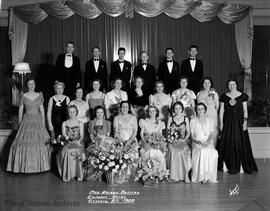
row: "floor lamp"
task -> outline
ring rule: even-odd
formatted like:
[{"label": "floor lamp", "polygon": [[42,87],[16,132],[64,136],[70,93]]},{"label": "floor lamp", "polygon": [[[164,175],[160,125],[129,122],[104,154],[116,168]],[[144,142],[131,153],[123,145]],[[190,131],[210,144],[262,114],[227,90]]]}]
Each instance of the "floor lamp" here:
[{"label": "floor lamp", "polygon": [[20,75],[21,79],[21,84],[22,88],[21,93],[23,93],[24,89],[24,77],[27,73],[31,73],[31,71],[28,63],[22,62],[18,62],[20,63],[16,63],[14,68],[13,73],[18,73]]}]

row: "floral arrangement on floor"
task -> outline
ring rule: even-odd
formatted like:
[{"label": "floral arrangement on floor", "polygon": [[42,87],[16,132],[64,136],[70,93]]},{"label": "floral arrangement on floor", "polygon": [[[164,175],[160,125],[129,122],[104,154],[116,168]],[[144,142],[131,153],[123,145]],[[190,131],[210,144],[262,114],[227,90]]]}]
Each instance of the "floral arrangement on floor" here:
[{"label": "floral arrangement on floor", "polygon": [[135,182],[140,181],[146,185],[151,184],[158,183],[163,181],[167,181],[168,179],[169,174],[169,170],[164,169],[164,168],[161,161],[157,159],[148,159],[146,160],[140,159],[140,164],[139,162],[138,168],[136,172],[136,175],[134,180]]},{"label": "floral arrangement on floor", "polygon": [[100,175],[105,172],[117,172],[123,169],[127,168],[128,165],[136,165],[138,158],[138,145],[136,140],[132,140],[126,143],[124,143],[116,139],[109,137],[104,137],[96,139],[92,145],[87,148],[86,153],[81,156],[81,158],[85,163],[85,167],[93,167],[97,175]]},{"label": "floral arrangement on floor", "polygon": [[160,150],[161,152],[165,154],[166,153],[168,149],[167,147],[167,143],[166,139],[162,134],[158,133],[152,133],[154,134],[146,135],[145,138],[144,142],[147,144],[149,144],[150,147],[154,149]]}]

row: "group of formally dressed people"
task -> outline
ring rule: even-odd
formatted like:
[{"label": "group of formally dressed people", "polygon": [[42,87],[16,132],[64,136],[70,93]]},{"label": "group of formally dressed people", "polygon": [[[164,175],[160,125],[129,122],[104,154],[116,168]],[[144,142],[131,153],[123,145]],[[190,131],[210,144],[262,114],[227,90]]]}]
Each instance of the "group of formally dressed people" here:
[{"label": "group of formally dressed people", "polygon": [[[96,138],[104,136],[112,136],[123,142],[136,140],[141,143],[138,152],[143,159],[158,159],[165,169],[170,170],[170,181],[213,183],[217,182],[217,170],[233,173],[258,171],[252,152],[247,127],[248,112],[247,107],[248,95],[239,91],[236,79],[229,79],[227,83],[228,92],[220,96],[214,89],[212,77],[203,77],[203,63],[196,58],[198,46],[190,46],[189,50],[190,58],[182,62],[180,71],[180,66],[173,58],[173,48],[166,48],[166,59],[160,66],[156,77],[154,67],[147,63],[148,59],[147,51],[141,52],[141,64],[136,67],[133,73],[135,79],[131,84],[131,64],[124,60],[125,49],[120,47],[118,51],[119,59],[111,64],[111,85],[107,86],[107,70],[106,63],[100,59],[100,51],[98,47],[93,48],[94,58],[86,63],[85,84],[91,84],[90,88],[82,89],[79,73],[76,78],[69,75],[77,60],[72,54],[74,47],[74,43],[67,43],[67,54],[58,56],[56,66],[59,65],[59,77],[54,86],[55,94],[49,100],[47,112],[47,129],[46,127],[42,93],[35,92],[35,81],[31,79],[27,81],[28,91],[22,95],[19,111],[20,126],[10,150],[7,171],[26,173],[48,171],[55,164],[61,179],[67,182],[75,178],[80,181],[87,177],[81,161],[77,159]],[[166,138],[169,131],[173,126],[183,132],[183,136],[178,138],[174,143],[168,144],[167,154],[150,147],[145,139],[147,135],[158,133]],[[55,151],[50,144],[50,140],[59,136],[69,137],[72,133],[74,140]],[[61,68],[60,59],[64,64],[65,68]],[[73,99],[73,92],[75,92],[75,99]]]}]

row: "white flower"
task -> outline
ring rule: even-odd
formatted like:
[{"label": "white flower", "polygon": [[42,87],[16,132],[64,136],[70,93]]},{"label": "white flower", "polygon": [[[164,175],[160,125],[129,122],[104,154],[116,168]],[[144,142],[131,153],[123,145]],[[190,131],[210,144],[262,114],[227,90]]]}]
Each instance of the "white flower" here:
[{"label": "white flower", "polygon": [[112,160],[116,158],[115,157],[114,155],[110,155],[110,157],[108,157]]},{"label": "white flower", "polygon": [[121,159],[120,158],[119,163],[123,163],[123,160]]},{"label": "white flower", "polygon": [[64,138],[67,140],[70,138],[67,136]]},{"label": "white flower", "polygon": [[128,166],[124,163],[121,168],[123,169],[127,167]]},{"label": "white flower", "polygon": [[113,161],[111,162],[110,163],[109,161],[108,166],[111,167],[115,165],[115,162]]},{"label": "white flower", "polygon": [[112,153],[114,153],[114,150],[112,149],[109,151]]},{"label": "white flower", "polygon": [[102,169],[103,166],[101,165],[99,165],[99,169]]},{"label": "white flower", "polygon": [[61,141],[61,145],[64,145],[64,143],[65,142]]},{"label": "white flower", "polygon": [[117,169],[112,169],[112,172],[117,172]]},{"label": "white flower", "polygon": [[125,159],[128,159],[129,157],[128,153],[127,155],[126,153],[124,156]]},{"label": "white flower", "polygon": [[102,157],[101,155],[100,160],[104,161],[106,159],[103,155]]},{"label": "white flower", "polygon": [[119,169],[119,165],[117,165],[119,164],[115,165],[115,169]]},{"label": "white flower", "polygon": [[109,167],[108,166],[104,166],[104,170],[107,171],[109,170]]}]

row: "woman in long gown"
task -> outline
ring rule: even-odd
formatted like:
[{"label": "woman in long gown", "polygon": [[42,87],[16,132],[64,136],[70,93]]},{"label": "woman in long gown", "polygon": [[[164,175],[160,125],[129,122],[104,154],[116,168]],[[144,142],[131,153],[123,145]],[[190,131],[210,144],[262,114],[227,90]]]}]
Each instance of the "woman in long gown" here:
[{"label": "woman in long gown", "polygon": [[187,88],[188,82],[188,78],[184,76],[180,78],[180,88],[176,90],[172,93],[172,102],[174,103],[179,101],[183,104],[185,113],[188,118],[190,119],[195,117],[196,116],[194,108],[195,108],[195,103],[196,97],[195,93],[191,90]]},{"label": "woman in long gown", "polygon": [[169,144],[168,161],[168,167],[170,171],[170,179],[175,182],[180,181],[185,181],[185,183],[190,183],[189,174],[188,176],[190,169],[191,171],[191,151],[189,145],[188,147],[188,143],[190,135],[190,129],[189,120],[184,113],[184,107],[182,103],[181,102],[177,102],[172,105],[173,116],[169,118],[167,126],[168,131],[173,128],[177,131],[184,130],[185,130],[184,137],[179,137],[179,138],[175,143]]},{"label": "woman in long gown", "polygon": [[191,120],[190,126],[192,142],[193,143],[192,148],[192,182],[201,182],[205,184],[209,182],[212,183],[217,183],[217,173],[218,153],[215,149],[213,141],[214,131],[214,121],[205,115],[207,109],[206,105],[202,103],[198,103],[196,107],[197,117]]},{"label": "woman in long gown", "polygon": [[217,93],[213,88],[213,81],[211,77],[204,77],[202,80],[203,86],[203,90],[198,93],[197,96],[197,103],[201,103],[200,102],[204,103],[207,107],[207,109],[206,116],[214,120],[214,144],[216,147],[216,143],[219,130],[218,123],[218,117],[219,101],[219,97]]},{"label": "woman in long gown", "polygon": [[149,106],[148,113],[149,118],[139,120],[139,125],[141,129],[140,134],[141,140],[143,144],[143,146],[141,150],[140,151],[141,157],[145,160],[149,159],[156,160],[165,171],[166,167],[165,154],[160,151],[161,150],[151,148],[149,144],[145,142],[145,138],[147,135],[151,135],[155,133],[162,135],[163,130],[165,129],[165,125],[164,122],[159,119],[158,120],[159,112],[159,111],[157,107],[153,106]]},{"label": "woman in long gown", "polygon": [[78,111],[76,105],[72,105],[68,107],[68,111],[69,119],[63,122],[62,127],[62,136],[70,141],[64,145],[56,155],[56,161],[58,169],[59,174],[61,178],[64,182],[68,182],[75,178],[79,181],[83,181],[83,171],[82,162],[79,158],[82,154],[84,152],[83,147],[82,141],[84,136],[84,127],[83,123],[78,120],[77,117]]},{"label": "woman in long gown", "polygon": [[100,89],[102,85],[100,80],[98,79],[94,79],[92,83],[93,91],[87,94],[86,97],[86,102],[89,104],[90,108],[90,114],[91,120],[93,120],[95,116],[95,111],[94,113],[95,107],[100,105],[102,106],[104,105],[104,101],[105,95],[104,93],[100,91]]},{"label": "woman in long gown", "polygon": [[172,101],[170,96],[164,93],[164,83],[161,81],[157,81],[155,84],[156,93],[154,95],[150,95],[149,98],[149,105],[151,105],[156,106],[159,110],[159,118],[163,121],[164,121],[166,125],[169,115],[169,113]]},{"label": "woman in long gown", "polygon": [[70,101],[69,97],[63,94],[65,86],[63,82],[56,81],[54,86],[56,94],[49,99],[47,114],[47,118],[49,127],[49,130],[51,134],[51,138],[53,139],[58,137],[58,136],[62,134],[62,124],[67,118],[67,108]]},{"label": "woman in long gown", "polygon": [[220,127],[221,133],[220,138],[218,141],[217,147],[219,154],[219,162],[218,169],[221,171],[227,171],[232,174],[237,173],[244,171],[246,173],[252,173],[252,171],[258,171],[252,152],[247,126],[248,111],[247,108],[248,95],[244,93],[237,90],[237,81],[234,79],[230,79],[227,83],[228,89],[229,87],[229,92],[221,95],[220,100]]},{"label": "woman in long gown", "polygon": [[19,113],[19,128],[17,134],[13,143],[10,150],[7,167],[7,171],[10,171],[18,173],[33,173],[40,172],[49,171],[51,167],[51,158],[50,137],[47,131],[45,126],[45,122],[43,102],[44,102],[42,93],[35,92],[35,81],[31,78],[27,83],[28,88],[28,92],[23,94],[20,102]]},{"label": "woman in long gown", "polygon": [[[138,125],[137,120],[135,115],[131,114],[130,115],[131,110],[131,106],[128,101],[122,101],[120,104],[120,113],[114,119],[113,125],[114,129],[114,137],[123,143],[131,142],[137,139],[136,138],[136,137],[138,129]],[[131,166],[128,166],[127,169],[123,170],[124,171],[121,170],[120,174],[119,183],[127,182],[133,175]],[[137,147],[136,150],[138,150]]]},{"label": "woman in long gown", "polygon": [[122,91],[123,83],[122,79],[118,78],[117,78],[113,81],[112,85],[113,89],[110,92],[106,93],[104,101],[105,106],[106,110],[106,115],[109,120],[113,121],[114,117],[118,115],[119,111],[119,106],[121,101],[126,101],[128,100],[128,96],[126,91]]}]

